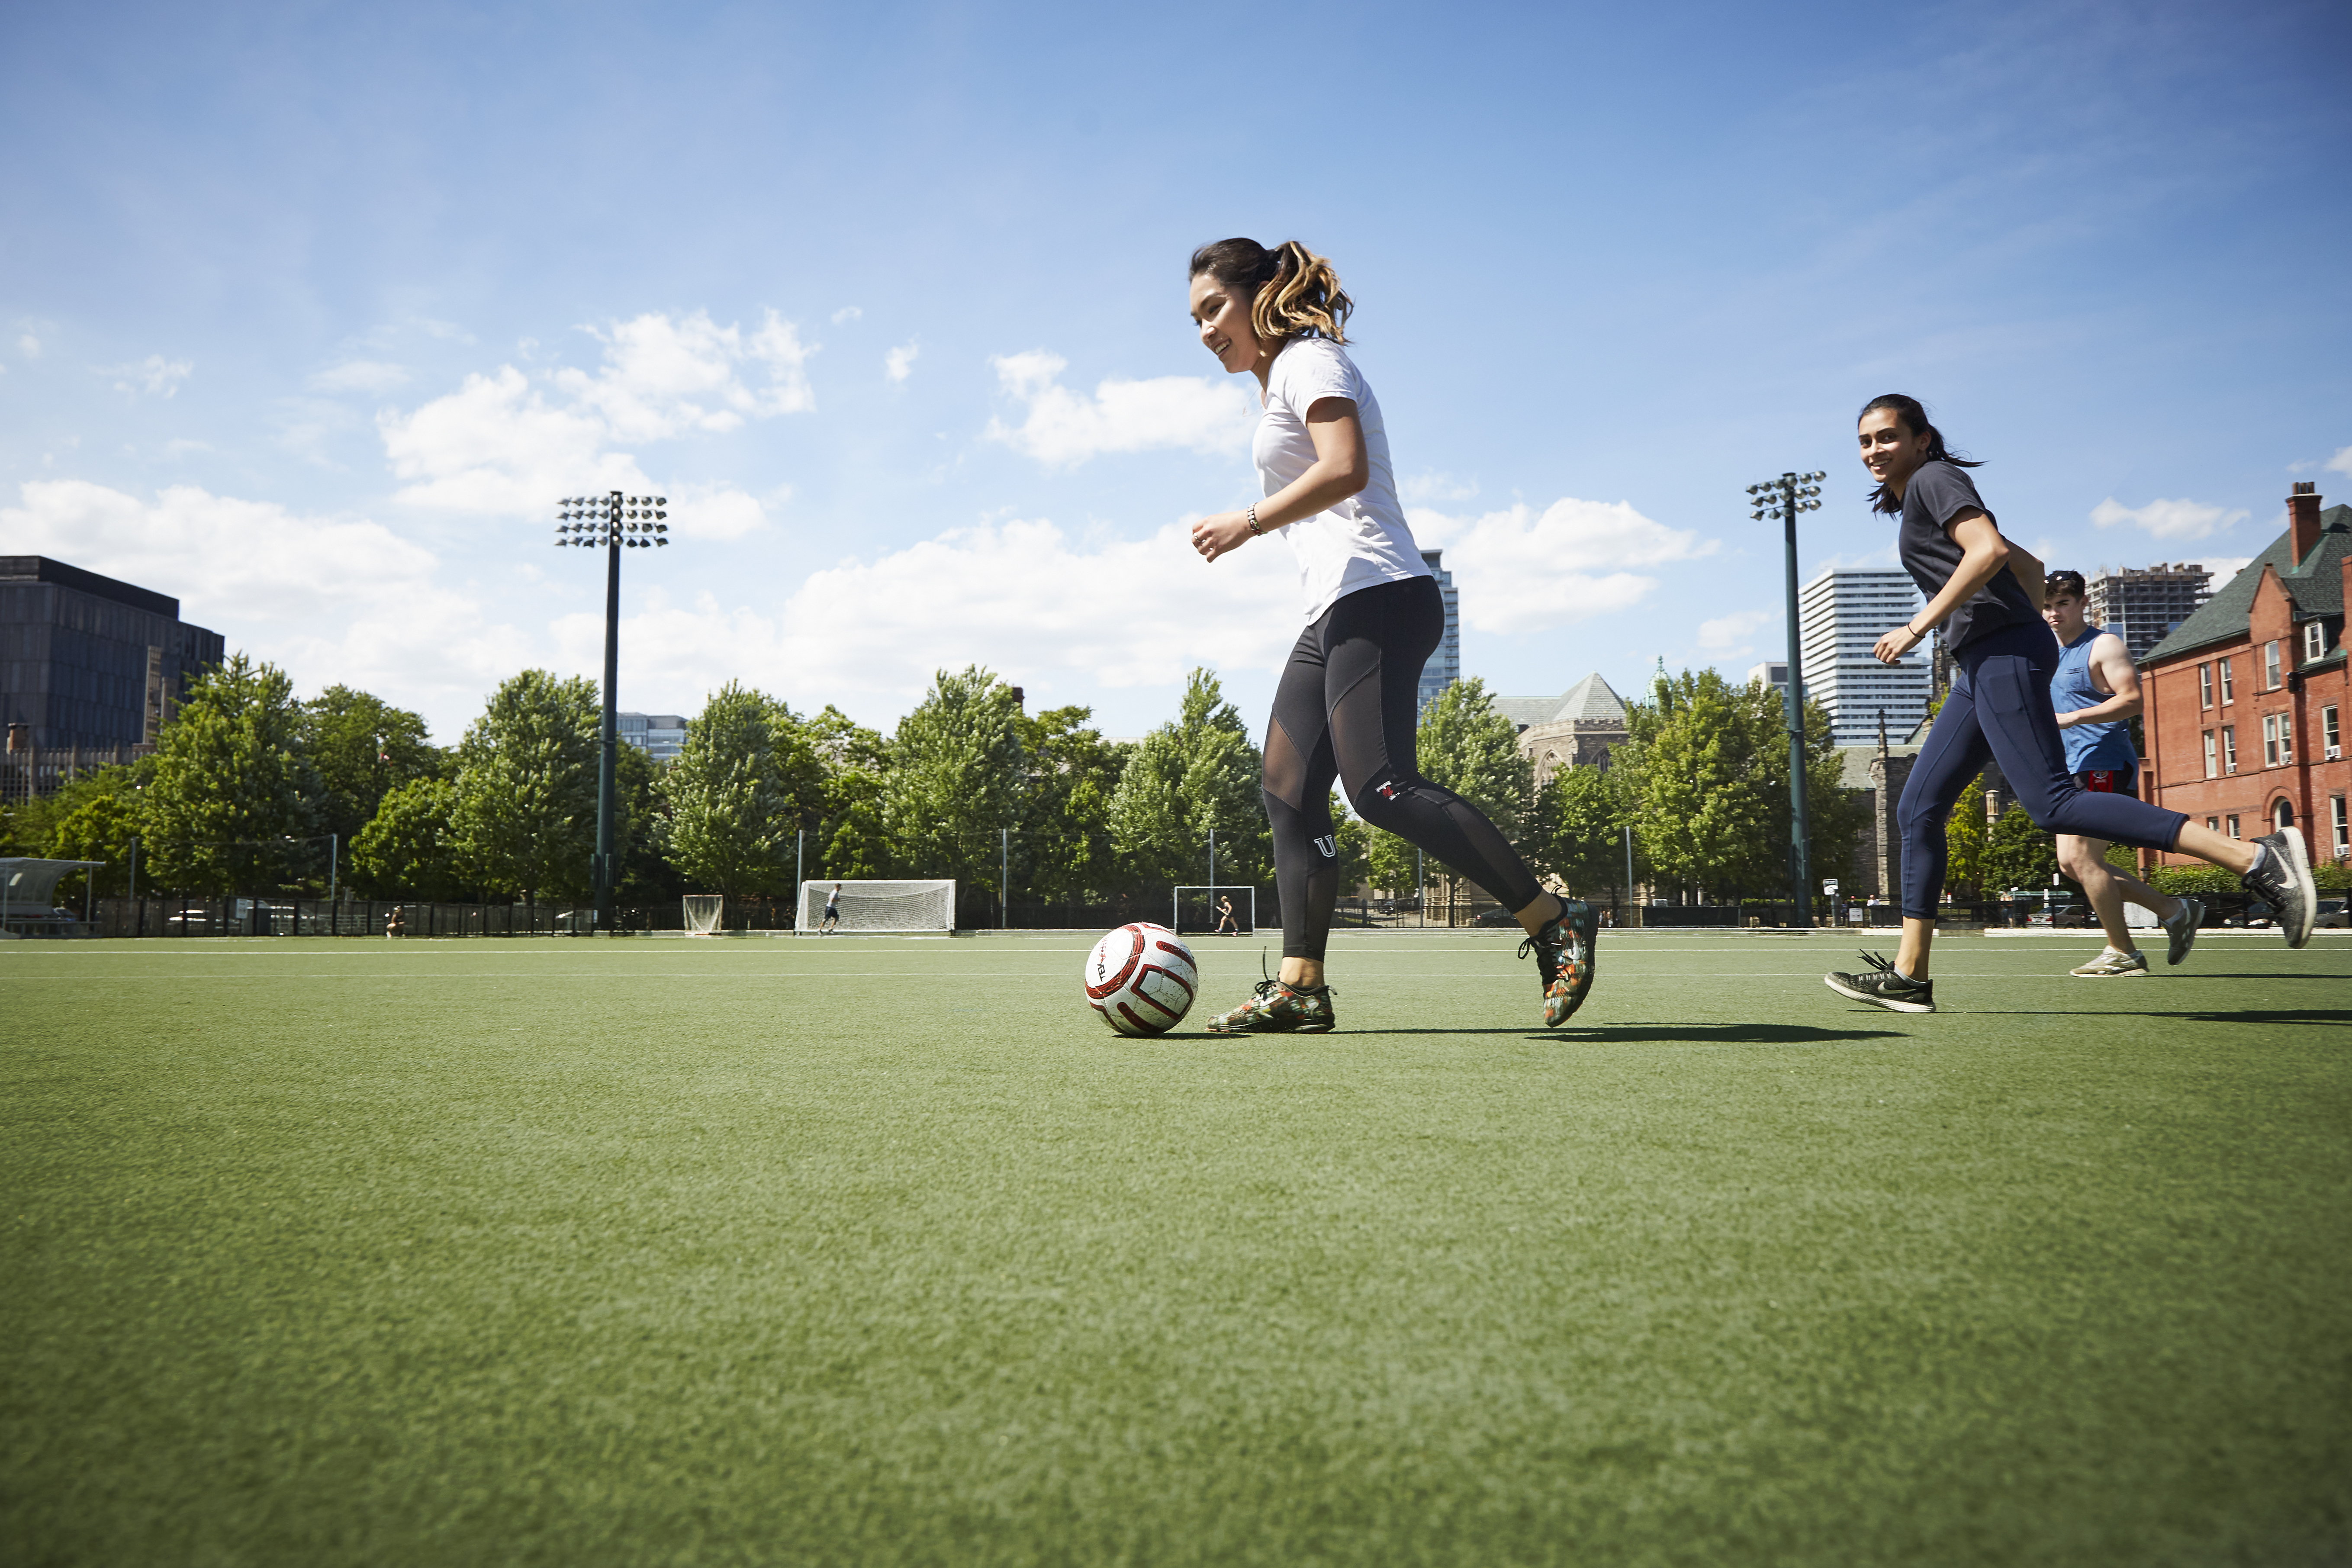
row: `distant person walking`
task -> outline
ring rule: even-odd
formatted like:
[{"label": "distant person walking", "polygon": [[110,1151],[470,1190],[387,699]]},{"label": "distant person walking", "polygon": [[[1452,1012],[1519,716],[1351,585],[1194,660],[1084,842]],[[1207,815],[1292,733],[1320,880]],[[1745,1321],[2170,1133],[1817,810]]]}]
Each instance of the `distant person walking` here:
[{"label": "distant person walking", "polygon": [[819,931],[820,935],[832,934],[839,920],[839,902],[844,884],[836,882],[829,893],[824,911]]},{"label": "distant person walking", "polygon": [[404,924],[403,910],[396,904],[386,916],[384,935],[387,940],[404,935]]},{"label": "distant person walking", "polygon": [[[2047,575],[2043,616],[2061,647],[2059,667],[2050,688],[2070,773],[2084,791],[2137,796],[2137,759],[2127,721],[2143,709],[2137,670],[2123,638],[2086,621],[2087,588],[2080,573],[2059,570]],[[2178,964],[2188,955],[2204,915],[2201,902],[2162,893],[2108,865],[2103,840],[2063,833],[2055,836],[2060,868],[2080,885],[2107,939],[2103,953],[2070,972],[2078,978],[2131,977],[2149,973],[2123,917],[2126,900],[2158,914],[2168,937],[2168,963]]]},{"label": "distant person walking", "polygon": [[1214,934],[1238,936],[1240,933],[1235,921],[1234,906],[1229,896],[1221,896],[1217,906],[1222,918]]},{"label": "distant person walking", "polygon": [[1916,399],[1892,394],[1869,402],[1857,422],[1861,459],[1878,483],[1872,510],[1899,516],[1899,558],[1928,602],[1912,621],[1880,637],[1872,652],[1878,662],[1894,665],[1924,639],[1927,628],[1942,622],[1956,667],[1950,689],[1900,798],[1903,932],[1895,962],[1866,952],[1871,973],[1830,973],[1823,981],[1841,994],[1891,1010],[1920,1014],[1935,1012],[1928,958],[1947,863],[1948,817],[1961,792],[1992,759],[2036,826],[2049,832],[2194,856],[2238,873],[2248,889],[2275,909],[2291,948],[2307,942],[2315,913],[2315,890],[2301,831],[2291,826],[2251,842],[2231,839],[2131,795],[2084,790],[2071,772],[2051,694],[2062,651],[2041,615],[2045,592],[2042,562],[2003,537],[1965,470],[1979,465],[1955,458]]}]

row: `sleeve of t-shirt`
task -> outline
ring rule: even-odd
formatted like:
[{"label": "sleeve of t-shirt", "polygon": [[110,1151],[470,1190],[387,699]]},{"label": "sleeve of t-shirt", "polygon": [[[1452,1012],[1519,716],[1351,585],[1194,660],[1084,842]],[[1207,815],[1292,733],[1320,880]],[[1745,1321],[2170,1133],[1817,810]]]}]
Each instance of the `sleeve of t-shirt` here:
[{"label": "sleeve of t-shirt", "polygon": [[1939,462],[1922,468],[1914,477],[1906,493],[1906,510],[1913,506],[1920,507],[1922,515],[1939,531],[1947,531],[1954,515],[1970,507],[1990,515],[1971,481],[1964,471]]},{"label": "sleeve of t-shirt", "polygon": [[1303,424],[1315,402],[1332,397],[1345,398],[1361,405],[1357,371],[1338,345],[1322,339],[1306,338],[1290,344],[1276,361],[1275,389],[1292,414]]}]

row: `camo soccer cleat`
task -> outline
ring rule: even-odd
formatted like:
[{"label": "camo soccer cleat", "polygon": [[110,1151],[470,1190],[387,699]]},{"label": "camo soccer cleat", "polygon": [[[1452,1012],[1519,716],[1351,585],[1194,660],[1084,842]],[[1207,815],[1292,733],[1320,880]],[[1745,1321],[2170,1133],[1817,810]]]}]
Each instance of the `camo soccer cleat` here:
[{"label": "camo soccer cleat", "polygon": [[1211,1018],[1204,1026],[1213,1033],[1264,1032],[1323,1033],[1334,1029],[1336,1017],[1331,991],[1328,985],[1307,991],[1271,978],[1255,984],[1251,998],[1234,1009]]},{"label": "camo soccer cleat", "polygon": [[1534,951],[1544,994],[1544,1021],[1548,1026],[1558,1026],[1578,1011],[1591,988],[1595,975],[1598,914],[1587,901],[1562,898],[1562,912],[1533,936],[1524,939],[1518,951],[1521,957]]}]

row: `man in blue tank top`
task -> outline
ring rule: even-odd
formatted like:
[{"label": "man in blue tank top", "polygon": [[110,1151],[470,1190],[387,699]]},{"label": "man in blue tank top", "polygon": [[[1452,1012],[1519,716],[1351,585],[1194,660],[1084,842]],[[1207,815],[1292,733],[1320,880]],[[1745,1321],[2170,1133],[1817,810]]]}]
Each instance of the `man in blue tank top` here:
[{"label": "man in blue tank top", "polygon": [[[2137,760],[2127,722],[2143,709],[2138,673],[2122,637],[2087,622],[2085,581],[2078,572],[2058,571],[2047,574],[2043,615],[2063,650],[2050,689],[2069,770],[2084,791],[2137,795]],[[2063,834],[2055,837],[2061,870],[2080,884],[2108,940],[2103,954],[2070,972],[2079,978],[2144,976],[2148,969],[2125,922],[2124,904],[2133,902],[2158,915],[2169,939],[2168,963],[2178,964],[2188,954],[2204,913],[2200,902],[2157,891],[2108,864],[2105,841]]]}]

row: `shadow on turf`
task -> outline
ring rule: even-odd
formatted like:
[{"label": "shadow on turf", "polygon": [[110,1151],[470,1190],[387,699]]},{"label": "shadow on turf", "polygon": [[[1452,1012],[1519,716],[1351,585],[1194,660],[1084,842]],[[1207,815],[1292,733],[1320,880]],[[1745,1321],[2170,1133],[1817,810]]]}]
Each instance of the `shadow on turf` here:
[{"label": "shadow on turf", "polygon": [[[2098,1017],[2137,1016],[2175,1021],[2247,1025],[2301,1025],[2341,1027],[2352,1024],[2352,1009],[2287,1008],[2231,1011],[2206,1009],[2169,1010],[2100,1010]],[[2049,1017],[2048,1012],[2004,1012],[1968,1009],[1969,1016],[2003,1016]]]},{"label": "shadow on turf", "polygon": [[1566,1025],[1556,1032],[1529,1031],[1522,1027],[1480,1028],[1371,1028],[1360,1032],[1386,1036],[1514,1036],[1535,1040],[1614,1041],[1688,1041],[1705,1043],[1813,1044],[1909,1037],[1900,1031],[1826,1029],[1806,1026],[1743,1023],[1715,1026],[1689,1025],[1631,1025],[1581,1027]]}]

